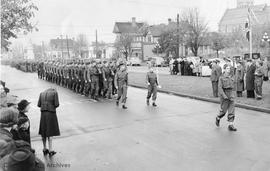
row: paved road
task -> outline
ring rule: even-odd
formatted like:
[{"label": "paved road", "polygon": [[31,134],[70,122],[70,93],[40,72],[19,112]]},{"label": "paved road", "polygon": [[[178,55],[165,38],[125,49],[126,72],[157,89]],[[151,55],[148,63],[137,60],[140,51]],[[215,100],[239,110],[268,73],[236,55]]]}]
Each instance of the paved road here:
[{"label": "paved road", "polygon": [[[163,94],[158,94],[158,108],[147,107],[144,100],[146,91],[141,89],[129,88],[128,93],[128,110],[125,111],[115,106],[113,101],[103,101],[98,103],[91,101],[64,88],[56,87],[59,92],[60,106],[57,112],[62,136],[54,139],[54,144],[57,154],[53,159],[44,158],[41,154],[42,144],[37,134],[39,122],[40,113],[36,105],[38,96],[41,91],[54,85],[38,79],[35,74],[25,73],[6,67],[2,67],[1,79],[7,82],[7,86],[11,87],[11,92],[21,97],[29,99],[32,103],[32,107],[29,113],[33,145],[36,150],[38,156],[49,164],[58,164],[54,167],[48,165],[47,170],[78,170],[82,171],[95,170],[114,170],[118,171],[135,170],[159,171],[170,170],[204,170],[208,171],[225,170],[245,171],[250,170],[270,170],[270,114],[261,113],[237,108],[236,123],[239,132],[228,132],[226,120],[222,120],[220,128],[215,128],[214,119],[219,107],[215,104]],[[69,168],[63,168],[59,164],[71,164]]]}]

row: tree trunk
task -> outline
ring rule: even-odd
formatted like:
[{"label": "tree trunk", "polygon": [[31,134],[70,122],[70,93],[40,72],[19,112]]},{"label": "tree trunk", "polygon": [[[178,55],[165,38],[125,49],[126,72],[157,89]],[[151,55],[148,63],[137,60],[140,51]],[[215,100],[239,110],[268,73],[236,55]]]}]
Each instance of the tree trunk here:
[{"label": "tree trunk", "polygon": [[217,58],[219,58],[219,50],[216,50]]}]

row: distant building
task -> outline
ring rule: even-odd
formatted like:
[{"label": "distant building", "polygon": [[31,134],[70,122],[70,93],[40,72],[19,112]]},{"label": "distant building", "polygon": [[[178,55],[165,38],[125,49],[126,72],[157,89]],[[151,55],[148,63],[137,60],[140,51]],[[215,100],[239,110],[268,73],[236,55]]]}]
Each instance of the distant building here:
[{"label": "distant building", "polygon": [[115,48],[113,43],[107,43],[103,45],[98,47],[99,51],[98,49],[98,57],[96,51],[96,46],[94,44],[88,47],[89,51],[89,55],[88,53],[89,58],[93,58],[108,59],[112,58],[115,51]]},{"label": "distant building", "polygon": [[[131,53],[128,57],[137,57],[145,61],[152,57],[157,56],[165,56],[165,54],[157,54],[153,53],[154,48],[158,45],[158,41],[161,36],[165,31],[174,30],[175,30],[177,26],[176,22],[174,22],[170,19],[168,19],[168,23],[167,24],[163,24],[147,26],[142,23],[137,23],[134,18],[132,18],[132,22],[116,22],[114,27],[114,31],[113,31],[116,35],[116,42],[118,38],[119,40],[120,35],[123,34],[128,34],[133,36],[133,41],[131,47]],[[188,47],[183,44],[181,45],[180,43],[179,48],[179,55],[182,56],[191,56],[193,55],[191,51]],[[214,53],[213,52],[208,44],[205,45],[199,48],[199,53],[198,54],[202,56],[206,56],[212,53]]]},{"label": "distant building", "polygon": [[244,29],[245,24],[248,18],[248,7],[250,7],[254,13],[258,20],[258,22],[256,22],[256,25],[261,25],[270,24],[270,7],[266,4],[258,5],[254,5],[254,4],[253,0],[237,0],[237,7],[232,9],[227,9],[224,14],[219,23],[219,31],[223,33],[229,33],[234,31],[235,30]]},{"label": "distant building", "polygon": [[65,40],[67,39],[62,39],[59,38],[55,39],[51,39],[50,42],[50,49],[49,56],[53,59],[57,58],[58,59],[70,59],[75,57],[74,49],[75,41],[71,39]]}]

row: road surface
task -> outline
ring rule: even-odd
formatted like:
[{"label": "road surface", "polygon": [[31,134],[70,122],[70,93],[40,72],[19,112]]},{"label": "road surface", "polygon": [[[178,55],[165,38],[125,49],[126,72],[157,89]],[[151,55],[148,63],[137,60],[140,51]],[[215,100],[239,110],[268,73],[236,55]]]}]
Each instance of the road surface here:
[{"label": "road surface", "polygon": [[[225,170],[245,171],[250,170],[270,170],[270,114],[236,108],[236,122],[237,132],[228,132],[227,123],[225,117],[221,122],[221,127],[217,128],[214,123],[216,114],[218,113],[219,105],[165,94],[158,94],[157,108],[147,107],[145,103],[146,90],[129,87],[128,91],[127,110],[116,107],[114,101],[105,100],[100,102],[94,102],[69,90],[44,81],[37,78],[36,74],[22,72],[2,65],[1,78],[11,90],[11,93],[31,101],[31,109],[29,113],[33,146],[36,150],[37,155],[46,162],[47,170],[77,170],[83,171],[94,170],[125,171],[129,170],[136,171],[195,170],[204,170],[208,171]],[[60,126],[61,136],[54,139],[54,147],[58,153],[51,159],[42,156],[42,142],[37,133],[39,124],[40,114],[39,110],[36,106],[39,93],[50,87],[56,87],[59,93],[60,106],[57,112]]]}]

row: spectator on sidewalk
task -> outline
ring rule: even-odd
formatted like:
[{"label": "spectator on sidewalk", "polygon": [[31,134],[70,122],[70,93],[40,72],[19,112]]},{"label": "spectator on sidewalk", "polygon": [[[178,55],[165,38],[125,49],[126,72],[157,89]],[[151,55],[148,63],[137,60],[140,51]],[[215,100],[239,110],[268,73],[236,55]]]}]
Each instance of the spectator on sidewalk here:
[{"label": "spectator on sidewalk", "polygon": [[217,62],[215,61],[213,61],[212,64],[212,69],[210,78],[212,85],[213,95],[214,97],[218,97],[218,83],[220,75],[220,73],[217,66]]},{"label": "spectator on sidewalk", "polygon": [[264,81],[268,81],[269,79],[270,63],[270,60],[269,62],[266,56],[263,62],[264,77],[263,81],[264,79]]},{"label": "spectator on sidewalk", "polygon": [[256,69],[254,75],[255,75],[255,79],[254,81],[255,85],[256,99],[260,100],[261,98],[262,100],[262,92],[263,78],[264,74],[263,67],[263,62],[261,61],[257,61],[256,64]]},{"label": "spectator on sidewalk", "polygon": [[256,67],[254,61],[253,63],[251,59],[250,58],[247,62],[246,75],[246,86],[247,94],[247,98],[255,98],[255,92],[254,94],[255,86],[255,82],[254,84],[255,77],[254,72],[255,74]]},{"label": "spectator on sidewalk", "polygon": [[237,69],[236,67],[236,72],[235,76],[236,80],[236,85],[237,97],[242,97],[242,93],[244,90],[244,68],[241,62],[237,62],[236,65]]},{"label": "spectator on sidewalk", "polygon": [[[52,156],[56,154],[56,153],[57,152],[53,151],[52,142],[52,137],[54,136],[58,136],[61,134],[60,133],[57,116],[56,113],[56,108],[60,106],[59,105],[58,92],[53,88],[49,88],[41,93],[39,97],[38,103],[38,107],[40,107],[41,113],[40,124],[39,129],[39,133],[42,137],[43,145],[43,154],[45,155],[49,154],[49,156]],[[46,142],[48,140],[49,149],[47,149]]]},{"label": "spectator on sidewalk", "polygon": [[21,100],[18,104],[18,109],[19,113],[18,120],[17,126],[18,125],[17,129],[12,129],[11,131],[13,135],[13,139],[16,140],[22,140],[28,142],[31,146],[30,131],[30,121],[27,115],[26,114],[29,110],[30,106],[30,102],[29,102],[26,100]]},{"label": "spectator on sidewalk", "polygon": [[21,140],[17,141],[14,140],[10,131],[16,127],[16,123],[18,122],[18,111],[14,108],[3,108],[0,112],[0,170],[17,171],[29,171],[27,170],[36,171],[43,171],[45,170],[45,166],[43,162],[37,158],[35,156],[33,151],[30,146],[27,142]]}]

